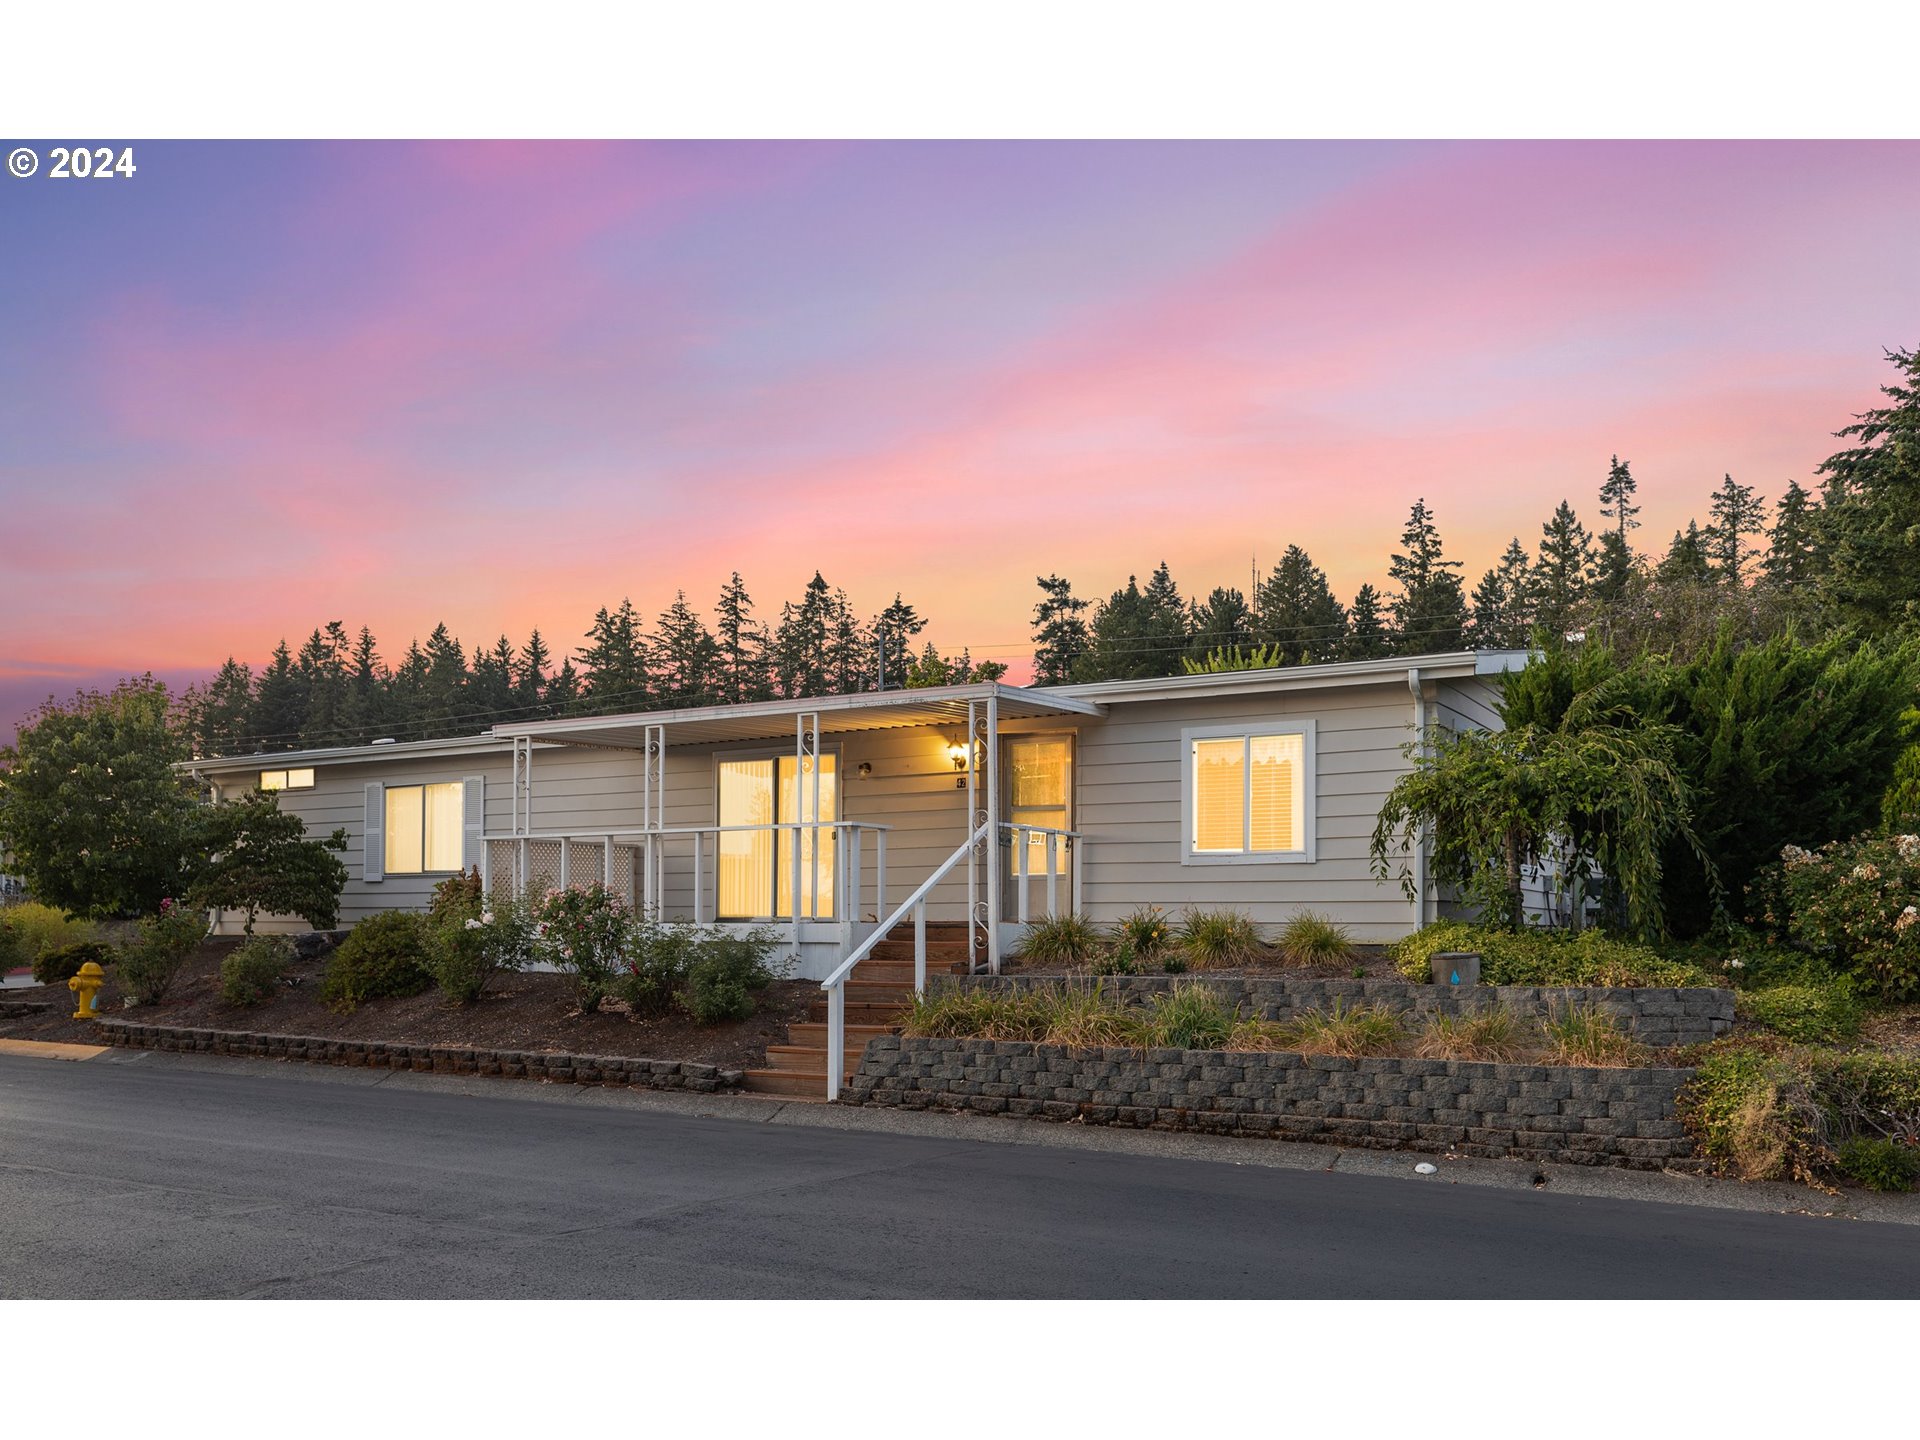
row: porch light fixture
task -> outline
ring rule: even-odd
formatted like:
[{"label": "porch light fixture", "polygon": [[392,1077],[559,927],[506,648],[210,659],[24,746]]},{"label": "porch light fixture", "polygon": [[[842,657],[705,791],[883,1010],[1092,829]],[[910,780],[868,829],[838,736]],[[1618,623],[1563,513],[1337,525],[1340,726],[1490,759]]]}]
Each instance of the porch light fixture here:
[{"label": "porch light fixture", "polygon": [[968,747],[957,739],[950,739],[947,745],[947,752],[952,761],[956,774],[956,788],[965,788],[966,782],[965,773],[967,768],[968,754]]}]

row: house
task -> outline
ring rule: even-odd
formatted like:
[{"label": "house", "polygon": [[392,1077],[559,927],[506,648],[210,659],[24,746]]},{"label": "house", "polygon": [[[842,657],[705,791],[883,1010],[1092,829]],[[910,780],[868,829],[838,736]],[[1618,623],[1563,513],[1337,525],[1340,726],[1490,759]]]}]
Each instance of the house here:
[{"label": "house", "polygon": [[1233,907],[1270,926],[1310,908],[1346,926],[1358,941],[1392,941],[1436,916],[1441,899],[1413,854],[1414,898],[1373,872],[1367,849],[1382,797],[1411,764],[1402,748],[1430,727],[1497,726],[1495,676],[1525,663],[1526,652],[1468,652],[1042,688],[991,683],[500,724],[471,737],[199,760],[190,766],[218,798],[269,789],[315,833],[347,831],[344,924],[385,909],[423,909],[441,877],[477,865],[491,887],[542,888],[598,879],[659,918],[778,928],[805,978],[830,979],[891,914],[963,927],[974,965],[995,970],[1026,919],[1070,910],[1111,922],[1138,905]]}]

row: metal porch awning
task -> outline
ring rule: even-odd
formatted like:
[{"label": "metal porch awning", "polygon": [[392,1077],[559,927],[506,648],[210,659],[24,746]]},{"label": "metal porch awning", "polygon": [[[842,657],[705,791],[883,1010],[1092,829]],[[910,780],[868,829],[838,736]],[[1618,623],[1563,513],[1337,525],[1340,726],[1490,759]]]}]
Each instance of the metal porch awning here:
[{"label": "metal porch awning", "polygon": [[669,744],[719,743],[793,738],[799,717],[816,716],[819,734],[902,728],[967,726],[970,706],[992,699],[1001,722],[1021,719],[1104,716],[1106,706],[1090,700],[993,682],[976,684],[873,692],[497,725],[493,735],[550,744],[645,750],[649,731],[661,727]]}]

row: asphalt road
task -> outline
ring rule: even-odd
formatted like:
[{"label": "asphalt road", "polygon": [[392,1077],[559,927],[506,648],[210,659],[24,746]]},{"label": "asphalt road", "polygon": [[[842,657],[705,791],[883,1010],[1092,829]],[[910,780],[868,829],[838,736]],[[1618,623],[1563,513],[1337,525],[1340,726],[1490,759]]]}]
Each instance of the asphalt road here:
[{"label": "asphalt road", "polygon": [[0,1297],[1920,1297],[1920,1227],[1414,1182],[1395,1178],[736,1121],[540,1098],[504,1082],[481,1096],[328,1081],[310,1073],[0,1058]]}]

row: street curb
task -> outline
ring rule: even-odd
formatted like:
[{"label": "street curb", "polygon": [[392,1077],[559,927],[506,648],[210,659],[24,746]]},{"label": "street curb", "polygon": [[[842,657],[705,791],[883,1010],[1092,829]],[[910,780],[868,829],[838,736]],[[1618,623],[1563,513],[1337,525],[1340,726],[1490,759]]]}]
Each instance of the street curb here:
[{"label": "street curb", "polygon": [[45,1042],[0,1037],[0,1053],[38,1058],[73,1061],[87,1061],[106,1053],[109,1047],[104,1045],[89,1045],[66,1042]]}]

